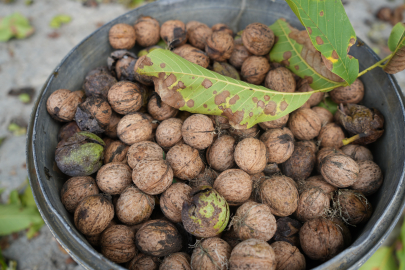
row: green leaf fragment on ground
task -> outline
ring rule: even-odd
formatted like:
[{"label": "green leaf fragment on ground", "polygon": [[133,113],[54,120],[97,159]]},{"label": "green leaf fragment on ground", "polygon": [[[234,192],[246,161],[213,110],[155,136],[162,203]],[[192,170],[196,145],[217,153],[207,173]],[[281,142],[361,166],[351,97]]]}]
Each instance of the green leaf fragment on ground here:
[{"label": "green leaf fragment on ground", "polygon": [[30,24],[29,20],[19,13],[15,11],[15,13],[0,19],[0,42],[4,42],[14,37],[20,39],[26,38],[27,37],[34,33],[34,28]]},{"label": "green leaf fragment on ground", "polygon": [[13,133],[14,136],[18,136],[25,135],[26,133],[26,129],[25,127],[21,127],[18,125],[14,123],[10,123],[8,127],[8,130]]},{"label": "green leaf fragment on ground", "polygon": [[28,103],[30,103],[31,99],[30,95],[25,93],[24,94],[20,94],[18,97],[20,101],[27,104]]},{"label": "green leaf fragment on ground", "polygon": [[34,197],[30,185],[28,185],[22,195],[20,196],[22,204],[25,206],[29,206],[36,207],[36,205]]},{"label": "green leaf fragment on ground", "polygon": [[17,190],[12,190],[10,193],[9,197],[8,204],[20,206],[22,205],[20,198],[20,197]]},{"label": "green leaf fragment on ground", "polygon": [[0,235],[6,235],[23,230],[29,228],[34,225],[39,224],[43,222],[41,217],[36,207],[24,207],[17,205],[10,204],[10,205],[0,205]]},{"label": "green leaf fragment on ground", "polygon": [[50,27],[55,29],[60,28],[62,24],[64,24],[68,23],[72,20],[71,16],[65,14],[61,14],[52,18],[49,25],[50,25]]}]

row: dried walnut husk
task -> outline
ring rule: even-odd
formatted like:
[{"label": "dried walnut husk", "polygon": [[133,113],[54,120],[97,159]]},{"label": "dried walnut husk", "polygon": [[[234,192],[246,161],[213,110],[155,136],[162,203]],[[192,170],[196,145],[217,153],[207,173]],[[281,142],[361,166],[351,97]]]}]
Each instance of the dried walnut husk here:
[{"label": "dried walnut husk", "polygon": [[104,164],[105,164],[113,162],[120,162],[126,164],[127,162],[127,152],[129,147],[120,141],[118,140],[111,143],[110,143],[108,147],[105,148],[104,157]]},{"label": "dried walnut husk", "polygon": [[107,67],[98,67],[87,74],[84,81],[83,88],[85,91],[87,97],[92,96],[101,96],[107,98],[108,92],[112,85],[114,85],[117,81],[115,77],[110,72]]},{"label": "dried walnut husk", "polygon": [[277,229],[273,238],[274,241],[283,241],[287,242],[292,245],[295,246],[299,247],[300,245],[299,240],[299,236],[298,234],[302,225],[302,223],[295,219],[293,219],[289,217],[283,217],[278,219],[276,223],[277,225]]},{"label": "dried walnut husk", "polygon": [[109,124],[111,119],[112,110],[108,102],[104,98],[97,96],[91,96],[87,97],[85,101],[79,105],[76,111],[75,118],[77,124],[82,131],[87,131],[95,133],[101,133],[105,131]]},{"label": "dried walnut husk", "polygon": [[110,57],[108,57],[107,62],[110,72],[116,76],[118,80],[124,80],[133,81],[135,80],[134,75],[134,67],[138,58],[135,54],[126,50],[118,50],[111,53]]}]

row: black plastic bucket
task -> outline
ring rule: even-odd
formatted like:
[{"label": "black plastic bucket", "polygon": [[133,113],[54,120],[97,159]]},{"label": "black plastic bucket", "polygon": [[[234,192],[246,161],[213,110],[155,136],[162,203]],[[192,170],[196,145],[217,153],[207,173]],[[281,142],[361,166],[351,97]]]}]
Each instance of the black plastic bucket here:
[{"label": "black plastic bucket", "polygon": [[[60,200],[60,190],[67,177],[55,170],[54,154],[57,143],[57,134],[61,124],[50,117],[46,110],[46,101],[50,94],[56,90],[62,88],[73,90],[81,89],[85,74],[97,66],[106,65],[106,59],[112,50],[108,41],[108,32],[112,25],[119,23],[133,24],[140,15],[151,15],[161,22],[171,19],[177,19],[187,22],[193,20],[204,22],[210,26],[220,22],[228,24],[236,30],[244,29],[249,23],[258,22],[270,25],[282,16],[295,27],[302,28],[298,20],[285,2],[281,0],[272,1],[268,0],[201,0],[197,1],[187,0],[171,0],[154,2],[131,11],[106,24],[84,40],[69,53],[50,76],[44,86],[31,114],[30,125],[27,137],[27,161],[30,181],[37,204],[43,218],[55,237],[74,259],[88,269],[125,269],[108,260],[90,246],[86,240],[74,227],[73,216],[66,211]],[[385,115],[385,132],[382,138],[372,145],[372,150],[376,162],[381,166],[385,180],[380,190],[370,199],[375,210],[369,222],[354,234],[354,243],[340,254],[315,269],[358,269],[381,244],[396,224],[404,207],[404,167],[405,151],[404,140],[405,136],[403,95],[394,77],[385,73],[380,69],[376,69],[361,77],[365,87],[364,105],[377,108]],[[351,54],[359,59],[361,71],[379,60],[378,56],[366,45],[352,47]]]}]

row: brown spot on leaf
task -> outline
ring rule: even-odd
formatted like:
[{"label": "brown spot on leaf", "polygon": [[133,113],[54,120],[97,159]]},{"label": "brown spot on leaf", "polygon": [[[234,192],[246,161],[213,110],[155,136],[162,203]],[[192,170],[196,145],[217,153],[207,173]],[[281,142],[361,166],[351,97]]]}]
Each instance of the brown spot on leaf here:
[{"label": "brown spot on leaf", "polygon": [[327,69],[332,70],[333,66],[333,65],[332,61],[331,61],[322,55],[321,54],[322,60],[324,63]]},{"label": "brown spot on leaf", "polygon": [[324,11],[320,11],[320,16],[323,17],[324,15]]},{"label": "brown spot on leaf", "polygon": [[283,58],[286,60],[288,60],[290,57],[291,59],[292,53],[291,51],[286,51],[285,53],[284,51]]},{"label": "brown spot on leaf", "polygon": [[161,63],[160,66],[161,68],[165,68],[166,64],[165,63]]},{"label": "brown spot on leaf", "polygon": [[263,101],[261,100],[257,102],[257,106],[262,108],[263,110],[265,107],[265,105]]},{"label": "brown spot on leaf", "polygon": [[213,94],[217,94],[217,93],[216,89],[214,92],[213,90]]},{"label": "brown spot on leaf", "polygon": [[226,90],[222,92],[215,96],[215,104],[218,105],[219,105],[226,102],[226,98],[230,96],[230,92]]},{"label": "brown spot on leaf", "polygon": [[236,111],[234,114],[230,108],[223,109],[219,108],[222,110],[223,110],[222,116],[224,116],[228,118],[231,125],[234,126],[239,125],[243,119],[244,115],[244,112],[242,111]]},{"label": "brown spot on leaf", "polygon": [[278,104],[273,101],[269,101],[266,105],[264,111],[265,114],[267,115],[271,114],[270,115],[274,116],[276,112],[277,105]]},{"label": "brown spot on leaf", "polygon": [[332,52],[332,58],[337,59],[339,59],[339,57],[336,51],[334,49]]},{"label": "brown spot on leaf", "polygon": [[312,29],[309,27],[307,27],[308,33],[311,34],[312,34]]},{"label": "brown spot on leaf", "polygon": [[316,37],[316,42],[318,45],[322,45],[324,43],[321,37],[319,36]]},{"label": "brown spot on leaf", "polygon": [[351,38],[349,42],[349,45],[352,46],[355,44],[356,40],[353,38]]},{"label": "brown spot on leaf", "polygon": [[202,83],[201,83],[203,87],[207,89],[212,86],[212,82],[210,80],[206,79],[204,79]]},{"label": "brown spot on leaf", "polygon": [[249,117],[252,117],[253,116],[253,112],[250,112],[249,115]]},{"label": "brown spot on leaf", "polygon": [[271,98],[267,95],[264,96],[265,101],[271,100],[269,99]]},{"label": "brown spot on leaf", "polygon": [[295,65],[294,68],[297,70],[299,70],[299,65]]},{"label": "brown spot on leaf", "polygon": [[[165,80],[165,85],[168,87],[175,83],[177,79],[175,75],[174,74],[170,74]],[[159,72],[159,77],[160,77],[162,73],[163,73],[163,76],[165,76],[165,72],[164,74],[162,71],[160,74]]]},{"label": "brown spot on leaf", "polygon": [[177,91],[175,89],[179,88],[180,84],[179,82],[176,86],[171,89],[167,86],[171,86],[175,81],[176,83],[176,78],[174,74],[170,74],[167,78],[165,78],[166,74],[164,72],[160,72],[157,79],[155,76],[153,79],[155,87],[155,91],[158,93],[162,100],[164,102],[170,106],[171,106],[178,109],[182,107],[186,104],[185,103],[183,96]]},{"label": "brown spot on leaf", "polygon": [[191,99],[187,101],[187,106],[191,108],[194,106],[194,101]]},{"label": "brown spot on leaf", "polygon": [[145,55],[138,59],[139,62],[140,60],[140,63],[138,67],[141,69],[143,69],[145,65],[148,66],[152,66],[153,64],[153,63],[149,57]]},{"label": "brown spot on leaf", "polygon": [[207,104],[203,104],[203,107],[206,108],[207,108]]},{"label": "brown spot on leaf", "polygon": [[288,103],[286,101],[282,101],[280,105],[280,110],[283,111],[288,107]]},{"label": "brown spot on leaf", "polygon": [[230,106],[231,105],[234,105],[237,101],[238,100],[241,98],[237,95],[233,96],[229,101]]},{"label": "brown spot on leaf", "polygon": [[313,78],[310,76],[306,76],[308,75],[304,76],[304,82],[303,80],[302,84],[306,83],[311,84],[313,83]]},{"label": "brown spot on leaf", "polygon": [[257,103],[258,102],[258,98],[257,97],[253,97],[252,99],[254,103]]}]

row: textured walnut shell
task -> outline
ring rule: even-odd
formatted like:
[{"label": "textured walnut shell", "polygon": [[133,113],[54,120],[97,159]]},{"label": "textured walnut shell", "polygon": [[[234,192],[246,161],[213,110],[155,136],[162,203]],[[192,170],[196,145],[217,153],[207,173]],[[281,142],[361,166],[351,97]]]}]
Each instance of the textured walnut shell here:
[{"label": "textured walnut shell", "polygon": [[257,55],[264,55],[268,54],[270,50],[274,45],[275,37],[273,32],[267,25],[260,23],[251,23],[243,30],[242,35],[242,41],[244,45],[252,54]]},{"label": "textured walnut shell", "polygon": [[119,138],[118,137],[117,132],[117,128],[118,124],[121,119],[121,117],[113,111],[111,115],[110,121],[108,125],[105,129],[104,134],[113,139]]},{"label": "textured walnut shell", "polygon": [[190,265],[190,256],[187,254],[183,252],[177,252],[179,253],[175,253],[168,255],[170,256],[165,257],[161,264],[159,268],[159,270],[172,270],[177,269],[186,270],[190,270],[192,269]]},{"label": "textured walnut shell", "polygon": [[76,176],[78,177],[73,177],[66,181],[63,185],[61,191],[61,200],[67,211],[73,213],[82,199],[91,195],[95,195],[99,193],[99,190],[95,181],[92,177],[88,176]]},{"label": "textured walnut shell", "polygon": [[114,262],[119,263],[124,263],[129,261],[136,255],[137,251],[135,245],[135,234],[127,226],[123,225],[114,225],[104,231],[101,235],[101,253],[108,259]]},{"label": "textured walnut shell", "polygon": [[296,82],[293,75],[291,71],[284,67],[278,67],[280,68],[273,69],[269,71],[265,79],[265,87],[280,92],[295,92],[296,84]]},{"label": "textured walnut shell", "polygon": [[264,175],[267,176],[272,176],[274,174],[281,174],[281,172],[279,168],[278,164],[274,163],[268,163],[263,171]]},{"label": "textured walnut shell", "polygon": [[108,101],[114,111],[120,114],[127,114],[138,111],[141,107],[143,103],[142,98],[142,94],[139,85],[135,83],[126,81],[120,81],[111,87],[108,93]]},{"label": "textured walnut shell", "polygon": [[143,160],[152,160],[154,161],[163,160],[164,154],[164,153],[161,147],[155,143],[148,141],[143,141],[134,144],[129,147],[127,155],[128,163],[129,167],[130,166],[133,170],[139,162]]},{"label": "textured walnut shell", "polygon": [[268,61],[265,57],[261,56],[249,56],[243,63],[241,69],[241,75],[246,82],[257,85],[261,85],[270,69],[270,65]]},{"label": "textured walnut shell", "polygon": [[190,43],[195,47],[199,49],[204,50],[206,43],[206,39],[210,36],[211,36],[213,31],[206,24],[194,21],[193,21],[186,23],[187,34],[189,43]]},{"label": "textured walnut shell", "polygon": [[304,253],[310,258],[314,260],[320,261],[324,261],[328,260],[332,258],[339,253],[344,249],[344,241],[343,236],[339,228],[330,220],[323,218],[317,218],[308,221],[303,225],[299,233],[301,246]]},{"label": "textured walnut shell", "polygon": [[277,264],[276,270],[306,270],[306,263],[304,255],[300,252],[298,248],[286,242],[282,241],[278,241],[271,244],[274,252]]},{"label": "textured walnut shell", "polygon": [[315,166],[316,158],[315,153],[312,148],[308,146],[303,142],[295,142],[294,150],[290,158],[281,165],[282,170],[285,175],[292,178],[296,181],[303,180],[310,176]]},{"label": "textured walnut shell", "polygon": [[288,216],[295,212],[296,208],[297,210],[299,196],[297,188],[294,181],[290,178],[286,176],[278,175],[274,175],[269,178],[264,180],[260,186],[260,197],[263,203],[267,204],[270,207],[272,214],[281,217]]},{"label": "textured walnut shell", "polygon": [[[153,85],[153,81],[152,77],[140,74],[136,72],[141,66],[143,64],[143,60],[148,56],[145,55],[141,57],[135,62],[134,69],[133,68],[134,74],[134,79],[138,82],[142,84],[147,86],[151,86]],[[142,67],[143,69],[143,66]]]},{"label": "textured walnut shell", "polygon": [[181,46],[174,49],[173,52],[177,54],[187,60],[195,64],[202,66],[203,68],[207,68],[209,66],[210,60],[207,54],[203,51],[199,49],[188,44],[185,44]]},{"label": "textured walnut shell", "polygon": [[255,125],[248,129],[236,129],[232,127],[229,128],[229,134],[236,138],[234,139],[241,140],[247,138],[258,138],[259,130],[258,125]]},{"label": "textured walnut shell", "polygon": [[368,160],[372,161],[373,160],[373,156],[370,150],[364,146],[358,145],[346,145],[341,148],[342,152],[347,155],[357,162],[362,161]]},{"label": "textured walnut shell", "polygon": [[219,174],[215,171],[210,168],[208,168],[206,167],[196,178],[189,181],[189,183],[192,188],[195,188],[201,186],[213,186],[213,184],[215,180],[218,176]]},{"label": "textured walnut shell", "polygon": [[213,115],[209,115],[209,116],[213,123],[216,129],[217,128],[222,130],[226,130],[230,128],[232,126],[229,123],[229,119],[223,116]]},{"label": "textured walnut shell", "polygon": [[76,133],[81,131],[79,127],[77,126],[76,122],[69,122],[61,127],[58,133],[58,142],[62,140],[66,140],[72,136]]},{"label": "textured walnut shell", "polygon": [[204,165],[199,155],[199,151],[185,144],[180,145],[176,145],[171,148],[168,152],[166,158],[173,170],[174,176],[184,180],[190,180],[196,178],[201,171],[204,167]]},{"label": "textured walnut shell", "polygon": [[215,170],[220,171],[224,171],[231,168],[235,166],[234,156],[235,144],[236,140],[231,136],[227,135],[219,136],[214,142],[207,150],[207,161],[210,166]]},{"label": "textured walnut shell", "polygon": [[330,207],[330,199],[327,195],[321,188],[316,187],[312,187],[303,191],[300,196],[297,209],[295,213],[298,220],[305,222],[312,219],[323,216]]},{"label": "textured walnut shell", "polygon": [[135,44],[136,40],[136,36],[135,29],[130,25],[121,23],[113,26],[109,31],[109,41],[111,46],[115,49],[131,49]]},{"label": "textured walnut shell", "polygon": [[138,188],[144,192],[150,195],[156,195],[161,193],[167,189],[172,183],[173,179],[173,170],[166,161],[162,160],[141,160],[134,168],[132,176],[133,181]]},{"label": "textured walnut shell", "polygon": [[305,190],[311,188],[319,188],[328,196],[329,200],[331,199],[333,192],[337,190],[337,187],[334,186],[330,184],[325,181],[322,175],[316,175],[318,176],[314,176],[310,177],[304,181],[303,182],[301,187],[299,187],[303,190]]},{"label": "textured walnut shell", "polygon": [[154,45],[158,43],[160,39],[160,27],[159,22],[155,19],[149,16],[141,16],[136,22],[134,26],[135,31],[136,35],[136,41],[140,46],[145,47],[149,47]]},{"label": "textured walnut shell", "polygon": [[[101,237],[102,233],[98,233],[100,234],[90,235],[85,235],[86,240],[92,245],[92,246],[97,248],[101,246]],[[111,227],[112,226],[118,224],[113,220],[111,220],[111,221],[107,227],[104,231]]]},{"label": "textured walnut shell", "polygon": [[[323,99],[325,95],[325,93],[323,92],[319,92],[311,95],[307,102],[310,107],[312,107],[318,105]],[[314,90],[308,85],[310,84],[306,83],[302,85],[296,90],[299,92],[309,92]]]},{"label": "textured walnut shell", "polygon": [[334,194],[333,201],[334,205],[337,209],[340,216],[346,223],[353,226],[366,223],[370,218],[373,212],[373,209],[371,204],[364,195],[360,192],[353,190],[344,189],[340,189]]},{"label": "textured walnut shell", "polygon": [[351,233],[345,222],[340,218],[339,217],[335,217],[331,219],[334,224],[335,222],[335,224],[342,233],[344,241],[344,245],[346,249],[348,247],[350,246],[352,242],[352,238]]},{"label": "textured walnut shell", "polygon": [[277,228],[276,224],[276,220],[271,211],[269,207],[265,204],[261,204],[254,202],[246,202],[238,208],[232,222],[235,230],[241,240],[246,240],[252,238],[259,239],[265,241],[269,241],[273,237],[275,233]]},{"label": "textured walnut shell", "polygon": [[164,215],[171,221],[175,223],[181,222],[181,213],[184,201],[190,199],[190,193],[192,188],[186,184],[182,183],[174,183],[165,191],[164,191],[160,197],[160,207]]},{"label": "textured walnut shell", "polygon": [[191,269],[210,269],[227,270],[231,253],[231,247],[227,242],[220,238],[216,237],[204,239],[199,242],[193,251],[191,258]]},{"label": "textured walnut shell", "polygon": [[229,260],[230,265],[230,269],[260,269],[275,270],[277,261],[276,260],[274,251],[268,243],[262,240],[252,238],[242,242],[235,247],[232,251],[231,256]]},{"label": "textured walnut shell", "polygon": [[211,35],[207,37],[206,41],[205,50],[210,59],[221,62],[225,61],[230,58],[234,47],[234,43],[233,39],[231,35],[225,31],[214,31]]},{"label": "textured walnut shell", "polygon": [[136,246],[143,254],[159,257],[166,256],[176,252],[180,251],[182,247],[182,238],[180,234],[174,225],[167,221],[158,219],[159,220],[152,220],[147,222],[137,231],[135,241]]},{"label": "textured walnut shell", "polygon": [[129,145],[135,144],[135,143],[147,140],[152,133],[152,125],[149,121],[147,117],[140,113],[135,113],[133,114],[125,115],[118,124],[117,129],[117,134],[121,141]]},{"label": "textured walnut shell", "polygon": [[130,270],[158,270],[160,262],[159,263],[159,258],[153,256],[149,256],[141,253],[139,253],[125,266]]},{"label": "textured walnut shell", "polygon": [[312,107],[312,110],[316,113],[318,117],[321,121],[321,125],[323,126],[329,123],[333,122],[333,114],[329,111],[326,109],[322,107]]},{"label": "textured walnut shell", "polygon": [[114,216],[114,208],[111,202],[107,200],[104,196],[100,195],[92,195],[88,196],[81,201],[77,207],[74,214],[74,220],[75,226],[79,231],[85,235],[95,235],[101,233],[107,227]]},{"label": "textured walnut shell", "polygon": [[181,21],[177,20],[169,20],[167,21],[161,25],[160,34],[161,38],[163,39],[165,43],[172,47],[177,47],[182,45],[186,43],[187,41],[187,37],[185,24]]},{"label": "textured walnut shell", "polygon": [[328,147],[339,148],[343,146],[343,139],[345,139],[345,135],[343,129],[338,125],[334,123],[329,123],[322,127],[317,139],[320,144],[321,147]]},{"label": "textured walnut shell", "polygon": [[283,128],[281,129],[271,129],[266,131],[260,138],[260,139],[265,145],[267,149],[267,162],[272,163],[276,163],[280,164],[288,160],[293,153],[294,149],[294,137],[291,131],[287,128]]},{"label": "textured walnut shell", "polygon": [[334,154],[343,154],[343,152],[341,149],[337,149],[332,147],[325,147],[321,149],[316,153],[316,167],[318,172],[320,173],[321,171],[321,162],[323,158],[329,155]]},{"label": "textured walnut shell", "polygon": [[330,96],[333,102],[340,104],[342,103],[345,104],[349,103],[356,104],[363,100],[364,94],[364,86],[360,79],[356,79],[351,85],[347,86],[343,86],[336,88],[330,92],[329,93]]},{"label": "textured walnut shell", "polygon": [[349,157],[345,155],[339,154],[332,154],[325,157],[321,160],[320,167],[320,171],[325,180],[329,183],[339,188],[343,188],[348,187],[352,185],[357,181],[359,173],[359,166],[354,160]]},{"label": "textured walnut shell", "polygon": [[289,217],[283,217],[278,219],[277,220],[277,230],[272,240],[277,241],[283,241],[295,246],[299,247],[300,245],[299,240],[299,236],[298,234],[302,225],[302,223],[295,219],[293,219]]},{"label": "textured walnut shell", "polygon": [[306,108],[301,108],[291,113],[288,124],[289,128],[294,135],[296,139],[301,140],[310,140],[318,136],[321,129],[321,121],[318,116],[313,110]]},{"label": "textured walnut shell", "polygon": [[105,131],[109,124],[111,119],[112,111],[111,107],[105,99],[97,96],[91,96],[87,97],[85,101],[79,105],[76,111],[75,118],[77,124],[82,131],[87,131],[95,133],[101,133]]},{"label": "textured walnut shell", "polygon": [[276,120],[263,122],[259,123],[259,126],[264,129],[266,130],[271,129],[280,128],[284,127],[287,123],[289,118],[289,114],[288,114],[284,116],[279,118]]},{"label": "textured walnut shell", "polygon": [[99,67],[90,71],[86,76],[84,81],[83,88],[85,92],[87,97],[92,96],[101,96],[107,98],[108,92],[112,85],[114,85],[117,81],[115,77],[110,72],[107,67]]},{"label": "textured walnut shell", "polygon": [[214,25],[211,28],[213,32],[222,31],[226,32],[227,33],[232,36],[233,36],[234,33],[233,32],[226,24],[222,23],[218,23]]},{"label": "textured walnut shell", "polygon": [[237,44],[235,40],[234,45],[234,49],[229,59],[229,63],[237,69],[239,69],[241,68],[243,63],[248,57],[252,55],[246,47],[242,44]]},{"label": "textured walnut shell", "polygon": [[100,168],[97,174],[97,184],[101,191],[105,193],[113,195],[120,194],[132,183],[131,174],[132,173],[131,168],[127,165],[123,163],[117,162],[112,162],[105,165]]},{"label": "textured walnut shell", "polygon": [[156,141],[162,148],[167,149],[171,148],[173,146],[178,143],[182,140],[182,134],[181,130],[183,123],[184,122],[180,119],[176,118],[170,118],[161,122],[156,130]]},{"label": "textured walnut shell", "polygon": [[127,162],[127,152],[129,147],[120,141],[118,140],[111,143],[110,143],[108,147],[105,148],[104,159],[104,164],[110,163],[113,162],[120,162],[126,164]]},{"label": "textured walnut shell", "polygon": [[182,134],[184,142],[194,148],[201,150],[206,148],[212,144],[214,136],[214,128],[213,124],[211,120],[208,116],[200,114],[194,114],[185,120],[182,127]]},{"label": "textured walnut shell", "polygon": [[234,156],[236,164],[243,170],[250,174],[254,174],[263,171],[267,163],[266,151],[266,147],[263,142],[257,139],[251,138],[247,138],[240,141],[237,145],[235,149]]},{"label": "textured walnut shell", "polygon": [[72,92],[66,89],[59,89],[52,93],[47,100],[46,104],[48,113],[50,114],[52,118],[61,122],[68,122],[73,120],[78,106],[83,100],[84,94],[82,91],[76,91]]},{"label": "textured walnut shell", "polygon": [[159,121],[162,121],[166,119],[171,118],[176,116],[178,112],[178,109],[176,109],[161,101],[160,97],[156,95],[152,95],[149,101],[147,106],[149,114],[155,119]]},{"label": "textured walnut shell", "polygon": [[214,183],[213,188],[224,197],[230,206],[234,206],[242,204],[248,200],[251,194],[252,190],[252,181],[250,177],[247,173],[242,170],[238,169],[230,169],[221,173],[217,178]]}]

